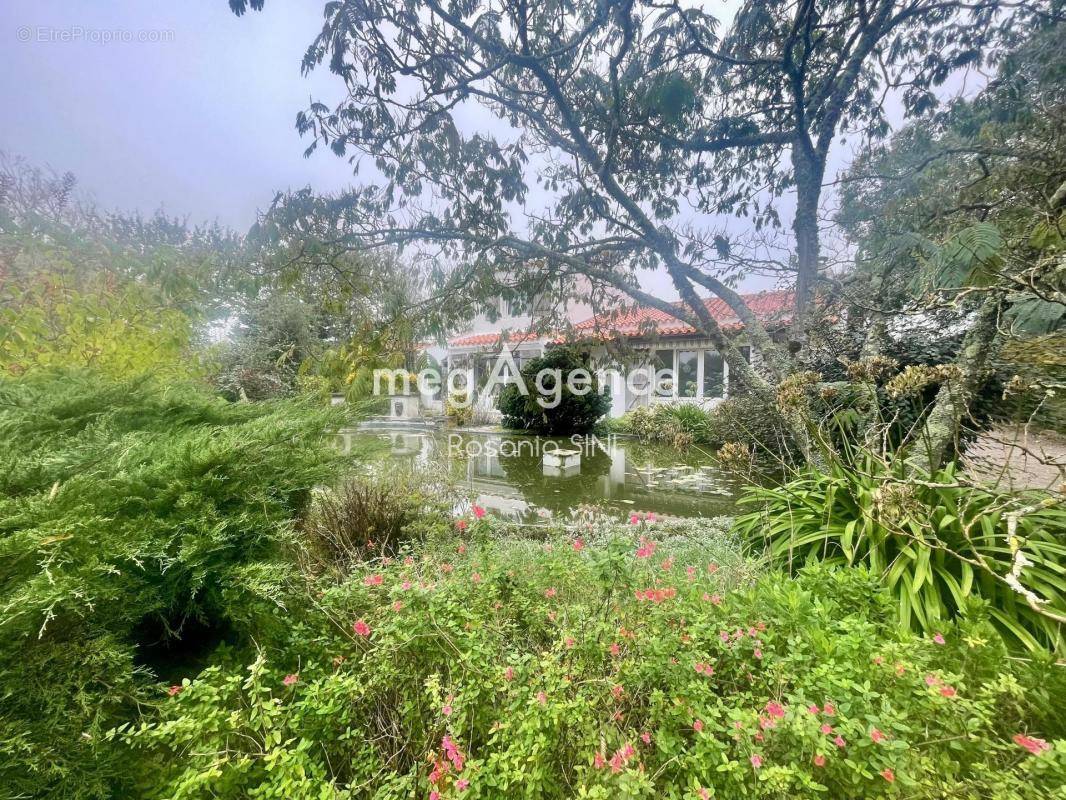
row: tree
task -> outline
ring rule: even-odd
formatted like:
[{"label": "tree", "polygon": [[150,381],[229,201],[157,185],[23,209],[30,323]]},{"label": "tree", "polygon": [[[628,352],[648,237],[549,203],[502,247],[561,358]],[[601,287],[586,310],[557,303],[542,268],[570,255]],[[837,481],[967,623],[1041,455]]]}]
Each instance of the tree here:
[{"label": "tree", "polygon": [[[841,223],[858,246],[856,276],[844,294],[852,313],[867,317],[867,356],[885,352],[885,323],[895,315],[947,314],[964,332],[950,377],[940,385],[924,427],[924,452],[934,469],[959,450],[960,430],[967,424],[981,389],[1004,348],[1032,353],[1042,340],[1062,343],[1066,320],[1066,271],[1062,259],[1066,213],[1066,54],[1059,25],[1049,25],[1010,54],[996,78],[972,101],[957,101],[926,125],[904,128],[885,144],[864,152],[846,179]],[[1013,390],[1035,390],[1045,402],[1062,384],[1044,375],[1014,382]]]},{"label": "tree", "polygon": [[[522,395],[516,383],[510,383],[501,390],[498,405],[507,426],[546,435],[565,435],[588,432],[610,410],[610,399],[602,390],[588,364],[571,348],[559,347],[550,350],[541,357],[530,360],[520,371],[528,393]],[[558,404],[550,405],[557,396]]]},{"label": "tree", "polygon": [[[298,116],[297,127],[340,155],[353,151],[371,156],[386,182],[353,191],[334,206],[344,235],[373,248],[402,244],[458,261],[447,291],[479,289],[492,276],[506,275],[530,289],[579,276],[682,318],[714,342],[738,377],[766,398],[771,392],[704,307],[696,288],[721,297],[741,319],[773,380],[789,372],[790,361],[730,285],[739,272],[757,265],[719,232],[704,230],[707,214],[753,215],[755,228],[780,223],[775,198],[795,188],[794,238],[798,330],[802,325],[820,270],[818,213],[829,150],[845,128],[871,138],[886,134],[885,97],[898,93],[908,114],[922,114],[936,104],[933,90],[959,68],[984,62],[1030,16],[1029,9],[992,1],[891,0],[748,2],[728,29],[697,5],[629,0],[463,2],[343,0],[326,5],[324,29],[304,56],[305,72],[324,62],[344,81],[348,96],[333,109],[317,101]],[[638,288],[637,271],[664,266],[683,302],[682,310]],[[462,121],[476,106],[512,128],[504,137],[473,131]],[[235,13],[262,8],[263,0],[230,0]],[[548,198],[543,209],[530,209],[534,182]],[[692,206],[697,221],[685,220],[684,206]]]}]

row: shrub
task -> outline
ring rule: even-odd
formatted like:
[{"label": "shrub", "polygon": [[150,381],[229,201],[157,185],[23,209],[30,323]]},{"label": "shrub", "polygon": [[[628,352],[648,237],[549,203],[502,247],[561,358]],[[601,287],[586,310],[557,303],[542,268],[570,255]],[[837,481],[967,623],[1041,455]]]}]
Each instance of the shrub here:
[{"label": "shrub", "polygon": [[[544,356],[531,360],[523,367],[521,373],[529,394],[523,396],[515,383],[507,384],[500,393],[498,404],[505,426],[545,435],[564,435],[589,432],[610,409],[610,398],[603,392],[588,364],[572,349],[560,347],[549,350]],[[590,387],[585,394],[573,393],[570,389],[571,375],[580,370],[589,377],[584,386]],[[541,393],[536,382],[538,374],[545,370],[549,371],[547,378],[541,382],[545,394]],[[544,408],[538,400],[554,401],[557,391],[560,399],[556,407]],[[556,379],[562,384],[557,388]]]},{"label": "shrub", "polygon": [[267,644],[250,665],[216,665],[182,684],[139,724],[124,727],[113,735],[133,749],[144,794],[161,797],[426,797],[647,798],[911,797],[1052,796],[1066,768],[1066,741],[1042,742],[1062,734],[1062,721],[1049,703],[1063,688],[1061,675],[1050,663],[1009,663],[976,619],[959,631],[946,628],[943,647],[898,629],[887,597],[865,570],[804,569],[795,581],[775,572],[755,580],[709,559],[699,539],[676,547],[657,541],[657,523],[639,522],[626,533],[592,546],[570,534],[543,541],[498,541],[477,529],[474,539],[398,561],[375,563],[343,585],[322,587],[323,596],[293,619],[285,640]]},{"label": "shrub", "polygon": [[288,575],[284,558],[291,520],[304,508],[312,487],[330,476],[334,457],[323,441],[331,413],[292,403],[230,404],[187,387],[162,388],[150,381],[114,382],[95,374],[38,372],[20,381],[0,381],[0,560],[0,671],[5,675],[0,710],[0,783],[10,795],[63,798],[125,796],[126,765],[100,744],[104,730],[135,713],[156,670],[195,663],[221,641],[240,639],[253,625],[260,634],[278,621]]},{"label": "shrub", "polygon": [[[750,487],[739,503],[757,506],[757,510],[738,519],[738,527],[757,541],[765,541],[772,560],[789,568],[820,561],[847,566],[867,565],[894,597],[902,625],[931,633],[970,608],[970,598],[979,598],[990,604],[989,615],[1003,636],[1030,649],[1063,647],[1063,630],[1053,617],[1066,611],[1066,510],[1040,495],[1010,497],[959,482],[952,464],[928,476],[898,456],[885,461],[868,455],[858,463],[832,458],[825,471],[812,467],[778,487]],[[1027,592],[1050,614],[1039,613],[1025,600]],[[1010,519],[1017,512],[1013,537]]]},{"label": "shrub", "polygon": [[303,530],[308,551],[318,567],[329,566],[346,570],[362,559],[382,554],[392,554],[424,533],[428,525],[449,526],[453,496],[443,484],[422,473],[413,473],[390,464],[388,469],[350,477],[337,490],[322,490],[316,498]]}]

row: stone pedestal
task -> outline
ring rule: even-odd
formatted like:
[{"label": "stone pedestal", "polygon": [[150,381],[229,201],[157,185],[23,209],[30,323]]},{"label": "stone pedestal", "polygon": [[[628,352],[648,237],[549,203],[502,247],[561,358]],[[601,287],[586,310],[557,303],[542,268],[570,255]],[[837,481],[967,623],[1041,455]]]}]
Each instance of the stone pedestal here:
[{"label": "stone pedestal", "polygon": [[581,454],[580,450],[555,449],[550,451],[545,451],[542,457],[542,471],[545,476],[558,477],[569,477],[580,473]]},{"label": "stone pedestal", "polygon": [[420,417],[421,409],[420,397],[416,394],[409,395],[389,395],[388,400],[389,404],[388,411],[388,416],[392,419],[416,419]]}]

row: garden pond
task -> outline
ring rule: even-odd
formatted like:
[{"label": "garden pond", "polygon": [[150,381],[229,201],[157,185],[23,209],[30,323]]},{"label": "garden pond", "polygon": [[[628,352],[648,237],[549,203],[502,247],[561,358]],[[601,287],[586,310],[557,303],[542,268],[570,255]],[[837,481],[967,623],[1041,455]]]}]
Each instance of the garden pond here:
[{"label": "garden pond", "polygon": [[[410,468],[445,471],[450,479],[476,499],[476,503],[492,513],[515,521],[532,521],[549,517],[570,516],[578,507],[594,505],[619,514],[645,512],[682,517],[708,517],[734,513],[737,485],[709,452],[695,447],[685,453],[666,447],[643,444],[633,439],[609,436],[570,440],[511,434],[458,432],[453,430],[371,429],[346,429],[337,434],[342,450],[371,452],[383,464],[401,464]],[[580,467],[565,469],[544,466],[543,453],[555,450],[580,450]]]}]

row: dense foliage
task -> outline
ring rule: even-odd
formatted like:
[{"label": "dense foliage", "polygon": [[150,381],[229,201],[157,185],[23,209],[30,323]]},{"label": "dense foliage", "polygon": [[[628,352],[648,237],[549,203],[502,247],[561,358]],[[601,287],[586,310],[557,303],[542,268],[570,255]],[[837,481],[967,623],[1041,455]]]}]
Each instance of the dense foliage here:
[{"label": "dense foliage", "polygon": [[546,435],[564,435],[589,432],[610,409],[610,399],[600,386],[587,361],[570,348],[551,348],[541,357],[530,360],[520,369],[527,393],[522,393],[517,383],[511,382],[501,390],[498,402],[505,426]]},{"label": "dense foliage", "polygon": [[1066,770],[1066,742],[1043,742],[1062,735],[1062,722],[1048,703],[1062,690],[1060,672],[1049,665],[1007,663],[995,638],[976,618],[934,640],[915,637],[898,629],[889,600],[864,570],[806,570],[795,579],[758,572],[723,539],[701,538],[698,525],[678,529],[637,518],[628,526],[560,531],[546,541],[496,540],[487,522],[469,519],[469,537],[414,550],[405,558],[367,563],[344,583],[321,585],[281,637],[262,641],[259,654],[212,667],[159,694],[158,711],[114,734],[136,756],[141,792],[150,797],[596,798],[909,797],[975,796],[1051,797]]},{"label": "dense foliage", "polygon": [[284,619],[291,523],[307,503],[312,487],[330,476],[334,457],[322,441],[329,413],[294,404],[232,405],[182,385],[164,388],[148,380],[112,382],[96,374],[35,372],[0,384],[0,588],[0,784],[14,796],[119,797],[128,759],[100,746],[105,731],[153,701],[151,668],[164,673],[178,665],[196,663],[218,644],[258,636]]},{"label": "dense foliage", "polygon": [[1039,494],[1012,496],[960,482],[953,464],[927,475],[898,457],[887,462],[868,456],[857,464],[834,458],[824,470],[812,466],[778,487],[750,487],[742,501],[758,508],[738,521],[740,530],[765,543],[773,561],[791,570],[817,561],[849,567],[863,565],[883,583],[895,601],[901,625],[932,633],[957,616],[973,612],[977,597],[987,605],[987,615],[1007,640],[1031,649],[1063,647],[1062,619],[1066,609],[1066,512],[1049,496]]}]

